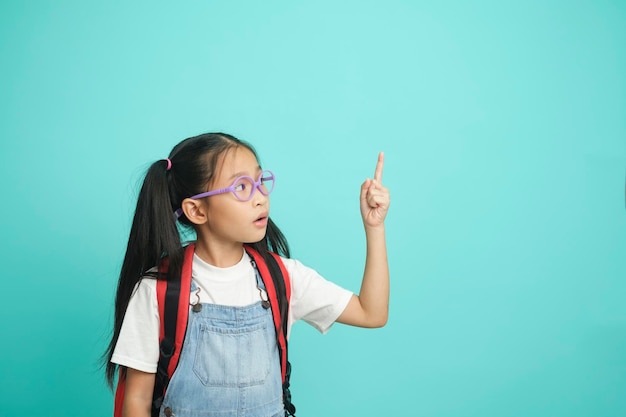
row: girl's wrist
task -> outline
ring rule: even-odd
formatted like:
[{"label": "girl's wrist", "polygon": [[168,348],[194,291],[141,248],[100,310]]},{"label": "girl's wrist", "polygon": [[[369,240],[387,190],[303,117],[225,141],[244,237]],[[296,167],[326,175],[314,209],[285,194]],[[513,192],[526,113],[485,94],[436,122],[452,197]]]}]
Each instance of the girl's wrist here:
[{"label": "girl's wrist", "polygon": [[384,236],[385,230],[385,226],[383,222],[382,224],[374,226],[372,225],[364,225],[364,228],[367,235],[374,234],[383,234]]}]

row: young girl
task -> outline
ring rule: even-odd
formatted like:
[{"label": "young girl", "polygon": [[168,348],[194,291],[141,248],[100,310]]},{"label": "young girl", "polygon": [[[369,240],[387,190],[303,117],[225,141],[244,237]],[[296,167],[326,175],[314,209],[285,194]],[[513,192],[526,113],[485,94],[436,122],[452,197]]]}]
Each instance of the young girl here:
[{"label": "young girl", "polygon": [[[126,385],[122,412],[125,417],[150,416],[159,352],[159,317],[156,294],[156,279],[180,280],[184,251],[178,227],[193,227],[197,237],[193,259],[190,304],[201,304],[197,314],[190,314],[185,339],[178,366],[170,382],[159,416],[227,416],[276,417],[285,415],[282,392],[280,364],[271,312],[262,306],[264,288],[244,247],[247,243],[260,252],[273,251],[279,253],[292,283],[287,328],[302,318],[324,334],[336,322],[362,327],[381,327],[388,321],[389,279],[384,224],[389,204],[389,191],[382,185],[383,155],[379,155],[373,179],[368,179],[361,185],[360,208],[366,234],[367,252],[362,284],[358,296],[324,279],[312,269],[290,258],[286,239],[269,216],[270,204],[269,195],[273,189],[274,174],[261,168],[252,146],[225,133],[210,133],[186,139],[174,147],[168,158],[153,163],[148,170],[139,195],[126,253],[121,270],[116,297],[114,332],[106,353],[108,382],[112,385],[118,367],[124,371]],[[166,255],[169,261],[167,276],[159,276],[156,267]],[[210,320],[233,324],[237,329],[214,329]]]}]

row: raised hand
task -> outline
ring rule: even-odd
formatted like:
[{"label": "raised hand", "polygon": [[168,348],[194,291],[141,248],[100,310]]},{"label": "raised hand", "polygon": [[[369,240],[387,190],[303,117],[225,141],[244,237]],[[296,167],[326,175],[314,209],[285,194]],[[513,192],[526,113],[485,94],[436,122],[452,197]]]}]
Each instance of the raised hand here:
[{"label": "raised hand", "polygon": [[384,162],[384,154],[380,151],[378,158],[373,179],[366,179],[361,187],[360,200],[360,208],[365,228],[367,228],[383,226],[390,202],[389,191],[382,183],[382,177]]},{"label": "raised hand", "polygon": [[388,319],[389,305],[389,273],[384,223],[390,202],[388,189],[382,185],[382,176],[384,161],[384,156],[382,151],[379,155],[373,179],[368,179],[361,185],[360,202],[360,207],[365,229],[366,247],[366,256],[362,283],[359,295],[354,295],[343,312],[338,318],[337,322],[360,327],[380,327],[385,325]]}]

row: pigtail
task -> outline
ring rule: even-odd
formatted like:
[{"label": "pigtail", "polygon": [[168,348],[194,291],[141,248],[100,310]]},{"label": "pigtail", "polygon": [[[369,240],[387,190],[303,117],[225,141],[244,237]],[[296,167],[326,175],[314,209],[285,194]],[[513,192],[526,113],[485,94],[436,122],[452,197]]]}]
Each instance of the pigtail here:
[{"label": "pigtail", "polygon": [[147,172],[137,200],[137,204],[131,228],[128,243],[119,278],[115,303],[114,329],[111,341],[105,353],[106,363],[106,378],[109,385],[113,386],[116,365],[110,361],[120,333],[121,327],[130,298],[137,284],[146,274],[149,269],[158,265],[164,256],[169,256],[169,268],[166,276],[152,275],[159,279],[179,279],[182,268],[183,254],[181,241],[172,208],[168,184],[171,172],[167,170],[168,160],[161,160],[152,164]]},{"label": "pigtail", "polygon": [[[271,271],[275,262],[270,252],[274,252],[289,259],[290,255],[289,247],[285,237],[276,224],[269,218],[265,238],[264,239],[251,245],[264,259]],[[286,296],[286,290],[285,283],[277,277],[283,276],[276,271],[272,271],[271,275],[275,286],[277,290],[281,320],[283,324],[285,333],[287,328],[289,306]],[[276,336],[278,341],[278,333]]]}]

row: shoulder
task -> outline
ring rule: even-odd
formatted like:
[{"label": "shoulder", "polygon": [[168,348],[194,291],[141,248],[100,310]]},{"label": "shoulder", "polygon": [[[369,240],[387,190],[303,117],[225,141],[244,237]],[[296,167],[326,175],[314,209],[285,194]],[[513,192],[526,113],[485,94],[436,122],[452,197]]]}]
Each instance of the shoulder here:
[{"label": "shoulder", "polygon": [[281,256],[280,258],[291,279],[296,279],[309,278],[314,277],[320,275],[314,269],[305,265],[298,260],[291,258],[286,258]]},{"label": "shoulder", "polygon": [[155,309],[158,313],[158,306],[156,292],[157,294],[157,278],[147,275],[142,277],[135,287],[131,295],[127,309],[126,314],[144,314],[149,312],[152,313]]},{"label": "shoulder", "polygon": [[[135,293],[148,294],[148,293],[155,294],[157,285],[157,278],[150,274],[153,270],[149,270],[147,275],[142,276],[136,285],[133,291],[133,296],[135,296]],[[156,274],[156,267],[154,271]]]}]

